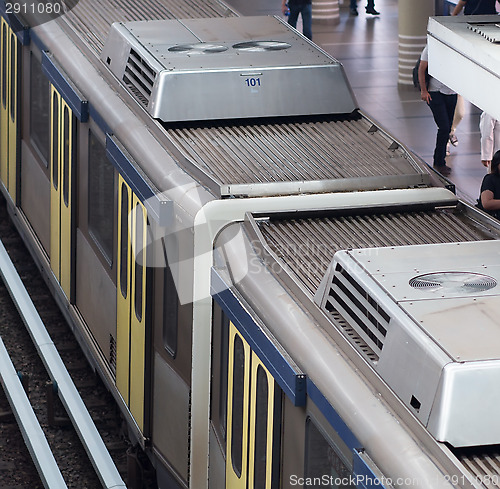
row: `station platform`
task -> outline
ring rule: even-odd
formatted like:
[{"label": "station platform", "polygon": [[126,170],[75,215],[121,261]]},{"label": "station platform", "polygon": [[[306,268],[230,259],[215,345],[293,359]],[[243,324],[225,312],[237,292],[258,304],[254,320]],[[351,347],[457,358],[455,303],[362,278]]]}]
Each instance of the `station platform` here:
[{"label": "station platform", "polygon": [[[365,14],[365,0],[358,0],[359,17],[351,16],[349,12],[349,0],[344,0],[340,7],[340,22],[336,24],[313,23],[313,41],[343,64],[361,109],[426,162],[431,164],[437,130],[430,109],[420,98],[420,93],[412,87],[398,88],[398,74],[398,0],[375,0],[375,7],[380,13],[379,17]],[[480,160],[480,142],[479,123],[480,109],[465,101],[465,116],[457,128],[458,145],[451,148],[451,154],[447,158],[447,164],[453,169],[449,179],[455,184],[458,196],[474,204],[478,196],[482,179],[486,171]],[[242,15],[281,15],[281,0],[227,0]],[[298,30],[302,30],[299,17]]]}]

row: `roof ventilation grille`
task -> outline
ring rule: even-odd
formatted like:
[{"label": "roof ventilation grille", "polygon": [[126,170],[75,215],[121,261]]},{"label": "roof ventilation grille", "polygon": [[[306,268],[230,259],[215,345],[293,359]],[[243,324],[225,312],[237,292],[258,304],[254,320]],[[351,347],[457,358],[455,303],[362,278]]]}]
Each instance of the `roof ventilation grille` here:
[{"label": "roof ventilation grille", "polygon": [[[346,333],[369,360],[376,363],[383,348],[389,325],[390,317],[377,301],[339,264],[336,264],[328,296],[325,303],[325,309],[335,316],[336,312],[340,314],[345,321],[340,323]],[[346,328],[353,329],[350,333]],[[362,346],[360,340],[364,343]]]},{"label": "roof ventilation grille", "polygon": [[155,79],[157,74],[134,49],[131,49],[127,62],[123,79],[131,91],[141,103],[147,106],[151,95]]},{"label": "roof ventilation grille", "polygon": [[280,41],[250,41],[246,42],[235,43],[232,47],[238,50],[255,52],[278,51],[288,49],[292,46],[289,43]]},{"label": "roof ventilation grille", "polygon": [[492,22],[488,23],[468,23],[467,28],[479,34],[485,38],[492,43],[500,43],[500,33],[499,24],[496,22]]},{"label": "roof ventilation grille", "polygon": [[447,293],[475,294],[479,292],[483,292],[492,289],[497,285],[497,281],[493,278],[489,276],[476,273],[462,272],[453,272],[444,272],[430,273],[414,277],[409,280],[409,285],[414,288],[419,289],[424,289],[428,291],[434,291],[442,294]]},{"label": "roof ventilation grille", "polygon": [[229,49],[225,46],[217,44],[202,42],[199,43],[185,44],[177,45],[173,46],[168,49],[169,52],[185,53],[194,54],[210,54],[223,52]]}]

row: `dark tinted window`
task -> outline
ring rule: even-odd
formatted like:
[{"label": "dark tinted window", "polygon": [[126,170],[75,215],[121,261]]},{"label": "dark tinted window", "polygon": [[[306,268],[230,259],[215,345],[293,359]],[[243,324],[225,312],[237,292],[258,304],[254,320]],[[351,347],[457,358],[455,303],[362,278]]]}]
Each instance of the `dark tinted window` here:
[{"label": "dark tinted window", "polygon": [[89,140],[89,207],[88,212],[89,226],[89,230],[109,263],[111,263],[113,246],[113,223],[114,183],[114,173],[112,165],[107,158],[104,145],[90,131]]},{"label": "dark tinted window", "polygon": [[241,477],[242,467],[243,424],[244,400],[244,380],[245,358],[244,346],[242,340],[236,335],[233,346],[234,352],[233,379],[232,419],[231,434],[231,455],[233,468],[238,477]]},{"label": "dark tinted window", "polygon": [[120,248],[120,289],[123,297],[127,299],[128,267],[128,255],[129,233],[129,196],[127,186],[122,182],[121,191],[121,208],[120,213],[121,225]]},{"label": "dark tinted window", "polygon": [[59,185],[58,181],[59,163],[59,100],[57,93],[53,92],[52,99],[52,124],[53,128],[52,141],[52,145],[51,149],[52,153],[52,173],[53,187],[57,190]]},{"label": "dark tinted window", "polygon": [[319,478],[318,480],[326,480],[331,483],[323,486],[324,487],[339,489],[344,488],[351,488],[356,486],[349,483],[350,479],[351,471],[312,420],[308,417],[306,428],[306,455],[305,474],[307,478]]},{"label": "dark tinted window", "polygon": [[140,322],[142,319],[142,308],[143,286],[143,262],[145,249],[143,249],[144,225],[144,219],[141,205],[138,202],[135,207],[136,221],[136,233],[135,248],[133,251],[134,255],[133,257],[135,265],[135,301],[134,299],[136,317]]},{"label": "dark tinted window", "polygon": [[11,34],[10,49],[10,58],[11,56],[10,65],[11,68],[10,73],[10,116],[12,121],[16,120],[15,119],[16,105],[16,100],[17,90],[15,89],[16,85],[17,65],[16,46],[16,38],[15,34]]},{"label": "dark tinted window", "polygon": [[70,114],[69,110],[67,106],[64,107],[63,122],[63,173],[62,178],[63,182],[63,198],[65,206],[68,207],[69,201],[69,178],[71,158],[71,143]]},{"label": "dark tinted window", "polygon": [[268,438],[267,428],[268,422],[268,405],[269,389],[267,375],[260,364],[257,370],[256,389],[257,389],[256,396],[255,442],[254,465],[254,489],[260,489],[266,487],[267,450]]},{"label": "dark tinted window", "polygon": [[50,87],[48,79],[43,74],[41,64],[34,56],[31,56],[31,74],[30,89],[31,93],[30,106],[30,135],[32,144],[43,158],[45,165],[48,165],[50,141]]},{"label": "dark tinted window", "polygon": [[6,109],[7,99],[7,61],[8,57],[7,50],[7,28],[6,24],[2,24],[2,51],[1,56],[2,68],[1,91],[1,95],[2,107]]},{"label": "dark tinted window", "polygon": [[175,357],[177,348],[178,309],[179,305],[177,293],[171,270],[166,260],[166,266],[164,270],[164,293],[163,316],[163,333],[164,345],[166,349],[172,357]]},{"label": "dark tinted window", "polygon": [[224,439],[226,439],[227,411],[228,364],[229,352],[229,319],[223,311],[221,314],[221,341],[220,364],[220,381],[219,404],[219,421]]}]

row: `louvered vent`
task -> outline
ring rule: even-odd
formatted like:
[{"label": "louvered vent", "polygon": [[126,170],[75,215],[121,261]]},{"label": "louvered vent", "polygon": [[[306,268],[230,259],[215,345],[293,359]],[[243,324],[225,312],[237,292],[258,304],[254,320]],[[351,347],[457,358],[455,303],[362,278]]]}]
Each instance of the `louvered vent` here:
[{"label": "louvered vent", "polygon": [[115,338],[111,335],[109,337],[109,361],[111,370],[113,375],[116,379],[116,353],[117,355],[116,348],[116,342]]},{"label": "louvered vent", "polygon": [[479,34],[488,40],[489,42],[497,44],[500,43],[500,30],[498,22],[487,22],[485,23],[468,23],[467,28]]},{"label": "louvered vent", "polygon": [[147,106],[152,92],[155,79],[157,74],[134,49],[131,49],[127,62],[124,75],[123,80],[133,94],[143,105]]},{"label": "louvered vent", "polygon": [[333,315],[340,314],[345,321],[338,322],[343,328],[346,333],[367,358],[372,362],[376,363],[383,348],[390,320],[390,316],[371,295],[360,286],[356,281],[341,265],[337,263],[325,305],[325,309]]}]

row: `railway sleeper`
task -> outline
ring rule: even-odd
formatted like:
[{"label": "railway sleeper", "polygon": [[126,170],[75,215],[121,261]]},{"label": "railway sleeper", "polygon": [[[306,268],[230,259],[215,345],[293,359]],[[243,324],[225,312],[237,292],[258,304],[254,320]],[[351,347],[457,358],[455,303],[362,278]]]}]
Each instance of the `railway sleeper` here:
[{"label": "railway sleeper", "polygon": [[[56,398],[55,394],[58,392],[57,385],[50,381],[46,383],[47,415],[47,421],[50,426],[64,427],[71,426],[71,422],[70,418],[66,416],[56,415],[55,411],[56,409]],[[57,396],[58,404],[62,406],[62,404]]]}]

